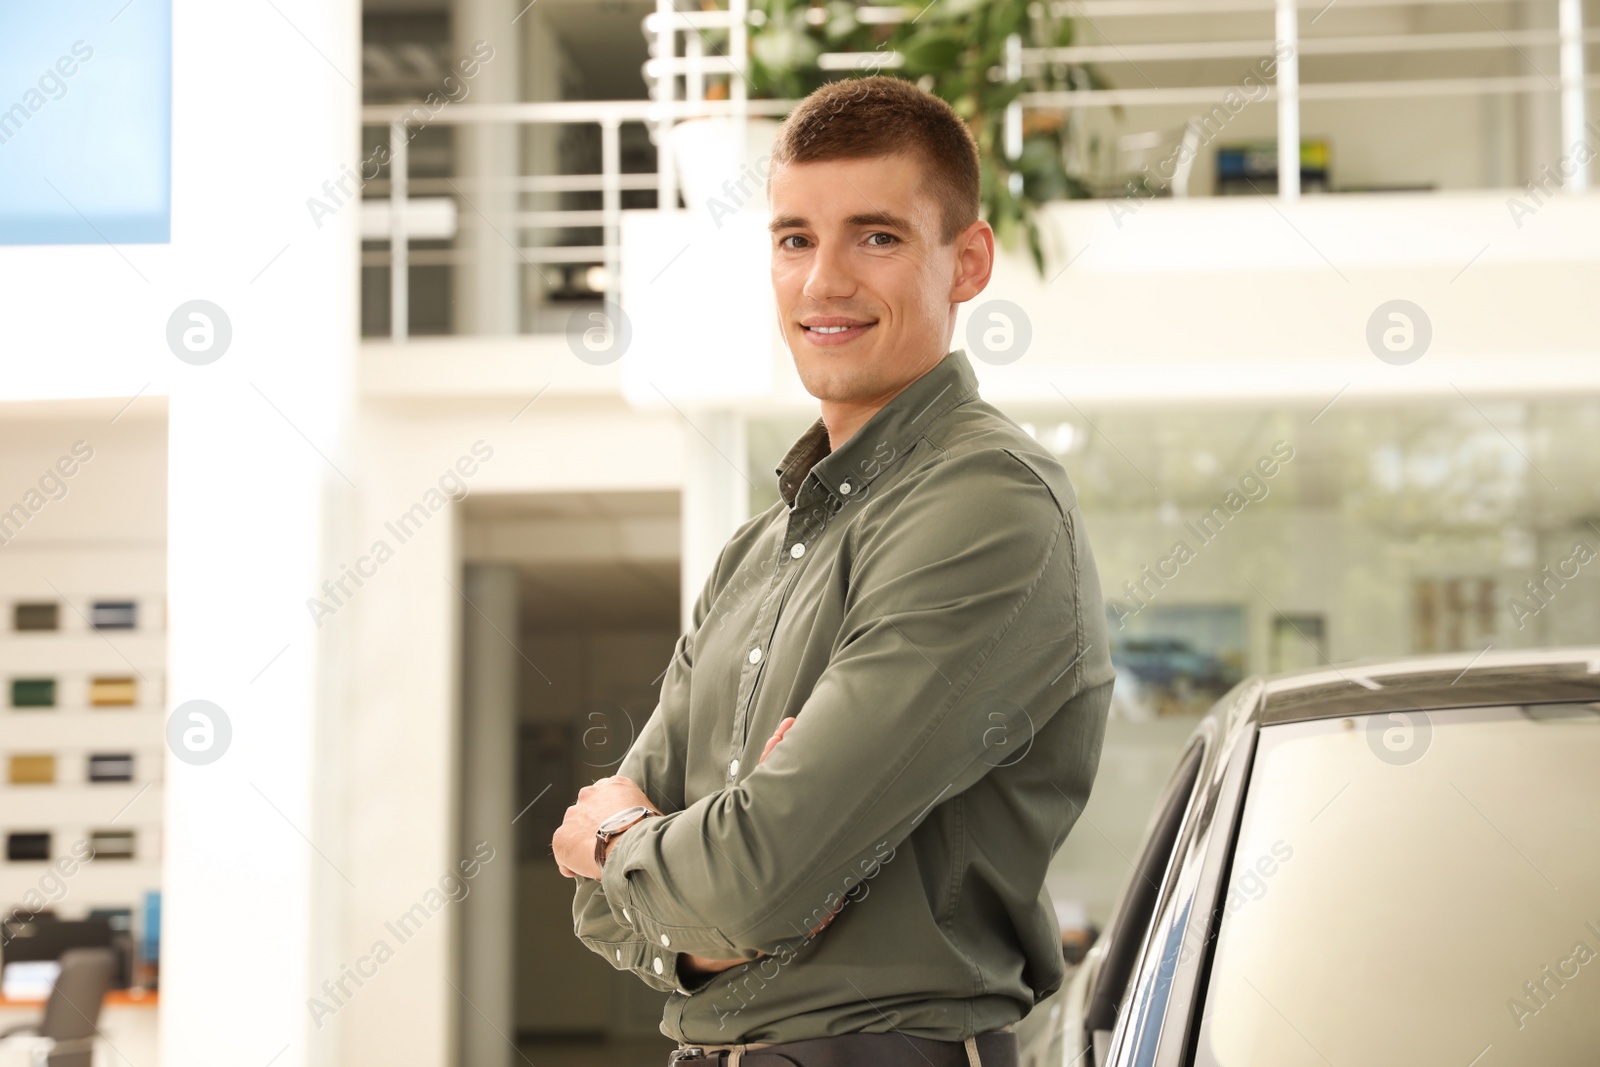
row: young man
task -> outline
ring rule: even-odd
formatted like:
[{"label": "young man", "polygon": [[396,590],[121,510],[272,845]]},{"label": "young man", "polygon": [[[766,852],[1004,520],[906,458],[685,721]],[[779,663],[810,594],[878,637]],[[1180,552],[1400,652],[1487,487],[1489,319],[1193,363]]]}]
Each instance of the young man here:
[{"label": "young man", "polygon": [[722,552],[665,675],[658,706],[614,776],[582,789],[551,844],[562,873],[576,877],[575,933],[590,949],[654,987],[671,993],[660,1029],[681,1044],[673,1060],[712,1064],[1004,1067],[1018,1060],[1013,1025],[1064,980],[1059,930],[1043,875],[1086,802],[1097,766],[1113,678],[1097,576],[1072,487],[1057,460],[979,394],[966,353],[950,349],[958,305],[983,292],[993,267],[993,232],[979,217],[979,157],[971,134],[948,105],[901,79],[871,77],[828,84],[807,98],[783,125],[768,174],[773,288],[784,335],[804,387],[820,401],[821,415],[776,468],[781,501],[738,528]]}]

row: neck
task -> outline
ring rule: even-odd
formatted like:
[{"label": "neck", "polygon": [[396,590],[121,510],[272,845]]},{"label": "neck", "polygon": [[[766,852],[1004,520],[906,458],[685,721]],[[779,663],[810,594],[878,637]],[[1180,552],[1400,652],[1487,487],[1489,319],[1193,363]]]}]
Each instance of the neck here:
[{"label": "neck", "polygon": [[876,413],[923,375],[938,365],[944,354],[920,369],[912,378],[870,398],[841,401],[825,400],[820,401],[820,413],[828,432],[830,451],[836,451],[851,439],[858,430]]},{"label": "neck", "polygon": [[821,415],[828,432],[830,451],[836,451],[852,438],[857,431],[879,410],[905,387],[901,386],[895,392],[868,402],[839,403],[824,401],[821,405]]}]

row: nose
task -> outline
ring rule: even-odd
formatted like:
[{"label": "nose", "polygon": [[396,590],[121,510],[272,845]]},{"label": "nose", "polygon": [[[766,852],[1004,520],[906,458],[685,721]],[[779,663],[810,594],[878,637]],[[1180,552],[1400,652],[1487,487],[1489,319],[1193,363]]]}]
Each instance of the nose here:
[{"label": "nose", "polygon": [[823,244],[818,246],[813,255],[802,292],[807,299],[819,305],[824,305],[831,299],[853,296],[856,289],[856,282],[850,273],[847,260],[848,250],[840,247],[836,244]]}]

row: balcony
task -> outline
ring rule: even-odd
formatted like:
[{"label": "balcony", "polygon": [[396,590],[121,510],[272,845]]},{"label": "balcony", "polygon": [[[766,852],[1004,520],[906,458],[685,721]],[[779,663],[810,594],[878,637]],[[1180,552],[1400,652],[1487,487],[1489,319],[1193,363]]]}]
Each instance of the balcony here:
[{"label": "balcony", "polygon": [[[1290,0],[1087,0],[1056,7],[1075,22],[1074,44],[1047,49],[1014,38],[993,77],[1033,84],[1050,64],[1094,70],[1092,88],[1022,91],[1006,116],[1008,155],[1038,121],[1068,124],[1068,168],[1088,197],[1049,202],[1041,209],[1042,275],[1020,250],[1003,254],[989,290],[961,311],[955,344],[1002,299],[1017,306],[1035,337],[1034,355],[985,385],[999,397],[1034,398],[1066,370],[1073,388],[1094,399],[1261,395],[1308,399],[1337,391],[1504,389],[1512,358],[1518,387],[1534,391],[1598,384],[1582,294],[1600,285],[1600,206],[1587,194],[1600,78],[1588,72],[1600,21],[1577,0],[1294,3]],[[648,100],[370,104],[363,111],[363,325],[367,388],[381,394],[571,391],[623,396],[638,407],[672,404],[648,383],[670,372],[696,404],[789,407],[806,403],[772,323],[762,205],[731,215],[694,190],[668,150],[689,118],[723,117],[737,133],[752,119],[783,117],[797,101],[749,97],[741,55],[765,14],[741,0],[720,11],[675,11],[665,3],[642,22]],[[1363,338],[1374,311],[1392,299],[1408,299],[1429,317],[1434,357],[1405,373],[1371,359]],[[616,331],[627,319],[628,358],[584,360],[580,339]],[[823,53],[824,70],[895,69],[900,56],[884,53]],[[771,124],[749,124],[749,143],[720,145],[722,172],[763,153]],[[915,13],[896,8],[858,7],[862,22],[894,22]],[[692,357],[679,342],[692,322],[698,336]]]}]

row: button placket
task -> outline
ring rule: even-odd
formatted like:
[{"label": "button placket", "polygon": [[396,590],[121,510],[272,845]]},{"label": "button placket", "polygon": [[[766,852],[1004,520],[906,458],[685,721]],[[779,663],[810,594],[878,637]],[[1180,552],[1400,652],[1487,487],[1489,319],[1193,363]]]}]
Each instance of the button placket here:
[{"label": "button placket", "polygon": [[[773,576],[753,623],[744,665],[742,665],[735,715],[730,740],[729,759],[736,759],[747,741],[749,711],[771,641],[775,634],[778,615],[798,572],[798,568],[774,565]],[[796,520],[791,518],[785,535],[771,551],[779,554],[790,539]],[[736,772],[730,769],[727,781],[732,782]]]}]

